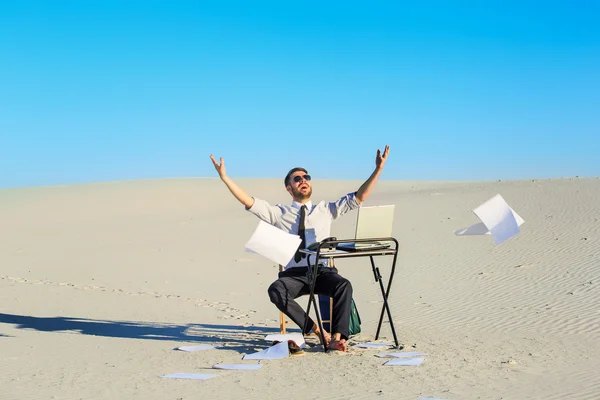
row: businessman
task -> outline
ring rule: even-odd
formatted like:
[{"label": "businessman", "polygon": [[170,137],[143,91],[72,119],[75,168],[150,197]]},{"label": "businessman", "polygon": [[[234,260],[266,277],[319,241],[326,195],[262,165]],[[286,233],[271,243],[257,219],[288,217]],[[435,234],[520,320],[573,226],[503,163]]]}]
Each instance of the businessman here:
[{"label": "businessman", "polygon": [[[299,249],[305,248],[330,236],[331,222],[349,211],[356,209],[367,199],[377,182],[389,155],[389,146],[386,145],[383,152],[377,150],[374,171],[358,190],[343,196],[337,201],[329,202],[321,201],[315,204],[311,201],[312,191],[311,177],[306,169],[298,167],[291,169],[284,178],[284,186],[292,198],[291,205],[270,205],[267,201],[251,196],[227,176],[224,159],[220,158],[219,162],[211,155],[212,162],[221,179],[236,199],[244,205],[247,210],[262,220],[290,233],[299,235],[301,239]],[[279,274],[278,279],[269,286],[268,295],[277,308],[285,314],[301,328],[307,327],[320,337],[320,329],[294,299],[309,293],[308,266],[306,255],[297,251],[292,259]],[[333,298],[333,320],[331,325],[333,334],[323,332],[326,341],[325,346],[332,350],[347,351],[352,294],[351,282],[341,276],[335,268],[329,268],[326,261],[321,261],[319,265],[315,288],[315,293]]]}]

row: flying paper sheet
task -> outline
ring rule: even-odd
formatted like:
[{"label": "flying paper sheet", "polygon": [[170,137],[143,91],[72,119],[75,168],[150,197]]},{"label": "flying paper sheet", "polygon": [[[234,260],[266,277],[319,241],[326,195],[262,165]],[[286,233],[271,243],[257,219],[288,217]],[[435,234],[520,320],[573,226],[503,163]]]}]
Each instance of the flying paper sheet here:
[{"label": "flying paper sheet", "polygon": [[370,349],[379,349],[390,346],[394,343],[392,342],[380,342],[382,343],[376,342],[366,342],[368,343],[363,343],[354,345],[353,347],[365,348]]},{"label": "flying paper sheet", "polygon": [[215,374],[206,374],[184,373],[172,373],[174,374],[164,375],[160,377],[162,378],[183,379],[202,380],[206,380],[218,376]]},{"label": "flying paper sheet", "polygon": [[397,353],[392,353],[378,354],[375,356],[382,358],[407,358],[421,356],[425,355],[424,353],[418,352],[395,352]]},{"label": "flying paper sheet", "polygon": [[221,346],[207,345],[200,345],[196,346],[184,346],[178,347],[174,350],[178,350],[186,352],[192,352],[199,351],[208,350],[216,348]]},{"label": "flying paper sheet", "polygon": [[273,342],[277,341],[278,342],[288,342],[286,341],[291,340],[294,342],[301,348],[305,348],[306,346],[304,338],[301,333],[294,333],[290,334],[274,334],[266,336],[264,340]]},{"label": "flying paper sheet", "polygon": [[260,221],[255,231],[245,246],[246,250],[259,254],[278,264],[287,265],[295,254],[301,242],[300,236],[290,234],[282,230],[263,221]]},{"label": "flying paper sheet", "polygon": [[290,355],[287,341],[285,341],[259,352],[246,355],[243,358],[243,360],[258,360],[279,359],[286,358]]},{"label": "flying paper sheet", "polygon": [[215,369],[234,370],[256,370],[260,369],[262,365],[260,364],[216,364],[211,367]]},{"label": "flying paper sheet", "polygon": [[499,194],[494,197],[473,210],[482,222],[463,229],[454,231],[454,234],[458,236],[481,235],[488,234],[492,235],[496,246],[520,232],[520,226],[525,222],[506,202]]},{"label": "flying paper sheet", "polygon": [[390,366],[419,366],[424,360],[424,358],[395,358],[383,364],[385,365]]}]

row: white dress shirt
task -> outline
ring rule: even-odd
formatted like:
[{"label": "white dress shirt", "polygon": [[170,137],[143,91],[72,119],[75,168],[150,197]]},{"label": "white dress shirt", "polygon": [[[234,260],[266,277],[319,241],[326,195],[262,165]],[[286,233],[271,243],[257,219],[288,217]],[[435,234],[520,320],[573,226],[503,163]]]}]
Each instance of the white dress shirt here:
[{"label": "white dress shirt", "polygon": [[[305,219],[305,231],[306,247],[314,243],[319,242],[330,236],[331,222],[349,211],[360,208],[354,192],[346,195],[334,202],[330,202],[322,201],[314,205],[310,201],[304,204],[308,207]],[[301,203],[293,201],[291,205],[271,205],[266,201],[258,198],[254,198],[254,204],[247,210],[262,220],[279,228],[289,233],[298,234]],[[305,267],[308,265],[306,257],[297,262],[292,258],[290,262],[285,266],[285,269],[296,267]]]}]

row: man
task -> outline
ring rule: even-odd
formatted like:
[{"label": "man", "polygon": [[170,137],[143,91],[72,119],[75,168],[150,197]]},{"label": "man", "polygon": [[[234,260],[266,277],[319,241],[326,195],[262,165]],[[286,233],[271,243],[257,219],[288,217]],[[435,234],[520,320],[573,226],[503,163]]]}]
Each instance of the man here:
[{"label": "man", "polygon": [[[369,196],[382,172],[389,153],[389,146],[386,145],[384,151],[377,150],[375,170],[356,192],[347,194],[335,202],[322,201],[315,205],[311,201],[312,190],[310,174],[303,168],[292,168],[285,177],[284,183],[293,200],[291,205],[279,205],[273,206],[264,200],[251,197],[231,179],[227,176],[223,157],[218,163],[212,154],[210,157],[220,177],[235,198],[243,204],[247,210],[262,220],[290,233],[299,235],[302,241],[299,248],[305,248],[330,236],[331,221],[351,210],[357,209]],[[310,294],[307,275],[308,263],[304,254],[297,252],[293,259],[285,266],[285,270],[279,273],[279,278],[268,288],[270,300],[302,329],[306,326],[320,337],[320,329],[295,300],[299,296]],[[332,297],[334,305],[332,327],[333,336],[324,331],[327,348],[334,350],[347,351],[347,345],[352,295],[352,287],[349,281],[341,276],[336,269],[327,267],[326,262],[320,262],[315,287],[316,294]]]}]

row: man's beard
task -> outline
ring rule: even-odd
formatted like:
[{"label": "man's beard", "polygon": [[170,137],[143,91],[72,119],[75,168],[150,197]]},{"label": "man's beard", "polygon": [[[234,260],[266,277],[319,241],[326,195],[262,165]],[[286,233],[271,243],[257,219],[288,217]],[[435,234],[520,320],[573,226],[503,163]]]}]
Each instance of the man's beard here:
[{"label": "man's beard", "polygon": [[306,200],[310,198],[312,194],[312,188],[310,188],[309,187],[308,192],[304,193],[297,189],[293,188],[292,189],[292,193],[294,197],[295,198],[301,200]]}]

